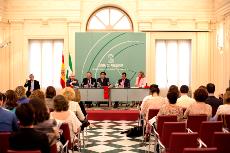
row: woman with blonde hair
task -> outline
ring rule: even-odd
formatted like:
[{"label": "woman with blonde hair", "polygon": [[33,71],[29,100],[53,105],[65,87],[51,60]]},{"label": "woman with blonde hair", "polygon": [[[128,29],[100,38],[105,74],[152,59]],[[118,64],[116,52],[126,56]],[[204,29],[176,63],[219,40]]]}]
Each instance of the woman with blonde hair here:
[{"label": "woman with blonde hair", "polygon": [[139,71],[141,72],[138,72],[138,75],[136,79],[135,86],[136,87],[142,88],[146,86],[147,81],[146,80],[145,75],[143,71]]},{"label": "woman with blonde hair", "polygon": [[26,95],[26,89],[22,86],[18,86],[17,88],[16,86],[15,92],[18,98],[17,104],[18,103],[19,104],[28,103],[29,101],[29,100]]},{"label": "woman with blonde hair", "polygon": [[34,90],[29,97],[30,99],[34,98],[38,98],[45,102],[45,95],[43,91],[39,89],[35,90]]},{"label": "woman with blonde hair", "polygon": [[80,121],[84,121],[85,119],[85,117],[81,110],[80,106],[79,106],[78,102],[75,102],[76,96],[75,98],[75,93],[74,89],[70,87],[68,87],[64,88],[61,92],[61,93],[66,99],[69,103],[69,110],[74,111],[72,112],[76,113],[77,116]]}]

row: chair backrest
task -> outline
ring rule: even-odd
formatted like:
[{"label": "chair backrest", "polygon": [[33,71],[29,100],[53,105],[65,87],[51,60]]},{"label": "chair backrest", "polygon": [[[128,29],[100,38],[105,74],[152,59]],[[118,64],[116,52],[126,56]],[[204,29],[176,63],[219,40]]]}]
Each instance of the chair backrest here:
[{"label": "chair backrest", "polygon": [[9,137],[11,133],[9,132],[0,132],[0,153],[6,153],[9,147]]},{"label": "chair backrest", "polygon": [[159,110],[160,109],[149,109],[148,116],[148,120],[149,120],[158,114]]},{"label": "chair backrest", "polygon": [[157,131],[160,137],[161,137],[163,124],[165,122],[177,122],[177,116],[173,115],[161,115],[157,117]]},{"label": "chair backrest", "polygon": [[20,150],[21,151],[15,150],[8,150],[7,153],[41,153],[41,151],[39,150],[22,150],[24,151]]},{"label": "chair backrest", "polygon": [[50,153],[57,153],[58,152],[57,149],[57,144],[56,143],[54,144],[50,147]]},{"label": "chair backrest", "polygon": [[60,128],[63,132],[62,135],[64,139],[65,142],[62,143],[64,143],[68,140],[69,141],[68,146],[69,149],[73,148],[72,147],[72,143],[71,139],[69,126],[68,123],[62,123],[60,127]]},{"label": "chair backrest", "polygon": [[183,153],[218,153],[217,150],[217,148],[184,148],[184,149]]},{"label": "chair backrest", "polygon": [[161,134],[160,140],[167,149],[169,145],[169,139],[172,133],[175,132],[186,132],[186,123],[184,122],[164,122],[162,132],[162,136]]},{"label": "chair backrest", "polygon": [[222,114],[224,115],[219,115],[218,117],[218,121],[222,121],[223,123],[223,127],[230,129],[230,114]]},{"label": "chair backrest", "polygon": [[207,115],[189,115],[187,121],[187,128],[188,128],[194,132],[199,132],[200,128],[201,122],[206,121],[207,121],[208,117],[207,119]]},{"label": "chair backrest", "polygon": [[212,147],[217,147],[218,151],[218,153],[229,153],[230,151],[230,133],[218,132],[214,132],[213,138],[212,141]]},{"label": "chair backrest", "polygon": [[214,107],[212,107],[212,117],[214,117],[216,113],[218,108]]},{"label": "chair backrest", "polygon": [[222,121],[203,121],[201,124],[199,134],[200,139],[205,143],[208,147],[211,146],[212,138],[214,134],[214,132],[221,132],[222,130]]},{"label": "chair backrest", "polygon": [[167,153],[183,153],[183,149],[186,148],[194,148],[198,147],[197,138],[198,138],[198,134],[197,132],[191,133],[189,133],[173,132],[170,137],[170,141],[169,146]]}]

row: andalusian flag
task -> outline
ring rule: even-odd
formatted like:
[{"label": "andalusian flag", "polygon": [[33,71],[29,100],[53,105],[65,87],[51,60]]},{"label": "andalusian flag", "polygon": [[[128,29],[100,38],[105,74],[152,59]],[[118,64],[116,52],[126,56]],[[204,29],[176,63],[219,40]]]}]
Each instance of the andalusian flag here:
[{"label": "andalusian flag", "polygon": [[64,54],[62,54],[62,59],[61,72],[61,76],[60,81],[62,88],[65,88],[65,83],[66,85],[65,78],[65,71],[64,58]]},{"label": "andalusian flag", "polygon": [[73,72],[72,61],[70,53],[69,54],[69,65],[68,66],[66,75],[66,79],[70,78],[69,77]]}]

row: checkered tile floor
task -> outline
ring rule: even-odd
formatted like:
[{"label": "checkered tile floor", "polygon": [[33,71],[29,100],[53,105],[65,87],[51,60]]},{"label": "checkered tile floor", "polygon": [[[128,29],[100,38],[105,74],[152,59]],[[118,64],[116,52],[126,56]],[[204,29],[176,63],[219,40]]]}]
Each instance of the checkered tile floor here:
[{"label": "checkered tile floor", "polygon": [[[121,132],[126,130],[137,125],[137,121],[90,121],[95,127],[88,129],[88,137],[87,135],[88,140],[87,140],[85,148],[83,148],[81,152],[86,153],[144,153],[147,149],[148,151],[148,145],[145,146],[142,142],[142,137],[131,138],[127,137],[126,138],[126,134],[121,134]],[[152,153],[153,151],[154,146],[152,145],[151,145],[150,149]]]}]

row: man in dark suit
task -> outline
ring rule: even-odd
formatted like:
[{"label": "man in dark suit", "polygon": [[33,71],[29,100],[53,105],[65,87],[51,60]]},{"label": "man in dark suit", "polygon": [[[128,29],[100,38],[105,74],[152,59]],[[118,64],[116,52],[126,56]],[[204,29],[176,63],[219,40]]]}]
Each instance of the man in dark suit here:
[{"label": "man in dark suit", "polygon": [[130,88],[130,80],[126,78],[126,73],[124,72],[123,71],[121,79],[118,80],[118,83],[119,87],[124,88]]},{"label": "man in dark suit", "polygon": [[82,84],[84,88],[94,88],[92,87],[96,88],[97,87],[96,80],[95,78],[92,78],[92,73],[91,72],[87,72],[86,74],[86,78],[83,79]]},{"label": "man in dark suit", "polygon": [[[130,88],[130,80],[126,78],[126,72],[123,72],[121,77],[122,78],[118,80],[119,89],[120,88]],[[118,101],[116,101],[114,105],[114,108],[117,108],[119,105]]]},{"label": "man in dark suit", "polygon": [[[109,80],[110,79],[106,77],[106,73],[105,72],[101,72],[100,74],[100,78],[97,79],[97,88],[100,88],[105,86],[109,86],[110,85]],[[103,102],[99,102],[98,100],[97,104],[99,108],[100,107],[100,103],[104,103]]]},{"label": "man in dark suit", "polygon": [[34,79],[34,75],[32,74],[29,75],[29,80],[26,80],[26,84],[25,82],[24,87],[28,87],[28,89],[26,93],[27,97],[29,97],[32,92],[33,91],[41,88],[40,87],[39,81],[35,80]]},{"label": "man in dark suit", "polygon": [[70,78],[66,81],[66,86],[69,87],[75,88],[80,86],[79,85],[77,78],[76,80],[74,74],[72,74],[68,77]]},{"label": "man in dark suit", "polygon": [[18,106],[16,110],[16,115],[20,122],[20,127],[19,131],[15,132],[13,132],[9,139],[9,149],[16,150],[40,150],[41,152],[42,153],[50,153],[50,149],[48,137],[46,134],[46,133],[38,131],[34,129],[33,125],[35,118],[35,114],[34,109],[30,103],[26,103]]},{"label": "man in dark suit", "polygon": [[219,106],[223,104],[223,102],[219,99],[214,96],[215,89],[215,85],[212,83],[208,83],[206,87],[208,92],[208,98],[206,99],[206,103],[210,105],[212,108],[212,116],[213,116],[215,115],[217,110]]},{"label": "man in dark suit", "polygon": [[100,74],[100,78],[97,79],[97,83],[98,87],[109,86],[109,78],[106,77],[106,73],[105,72],[101,72]]},{"label": "man in dark suit", "polygon": [[[83,79],[82,84],[83,88],[96,88],[97,87],[96,80],[95,78],[92,78],[92,73],[91,72],[87,72],[86,74],[86,78]],[[92,105],[92,101],[85,101],[86,106],[90,108]]]}]

